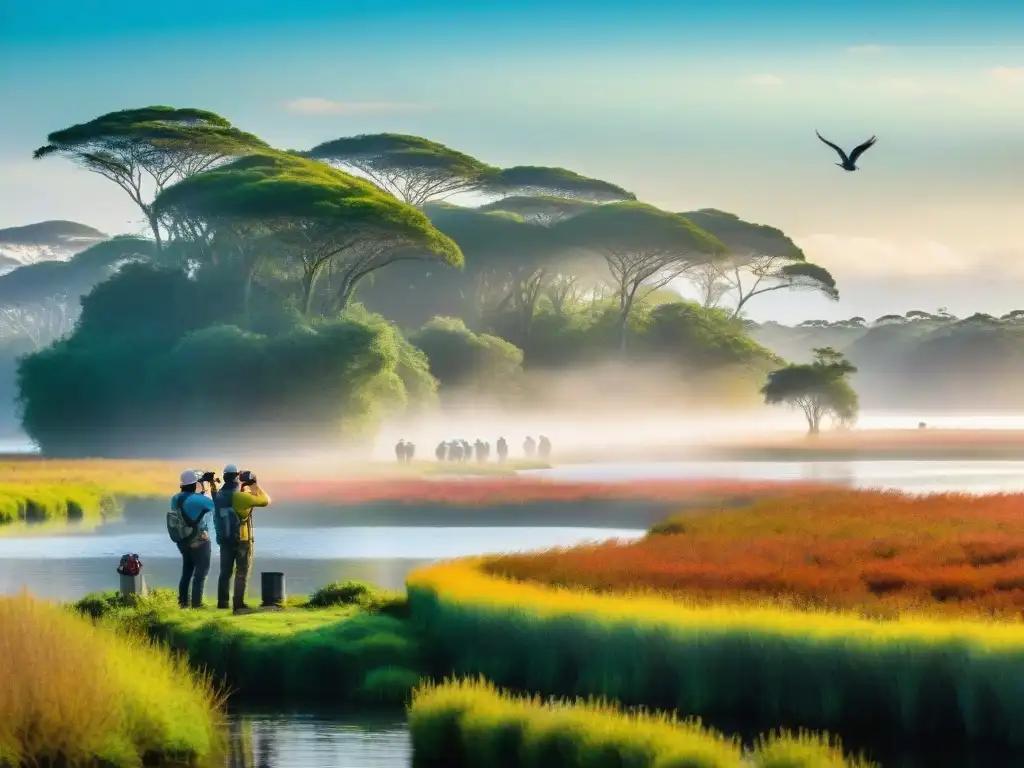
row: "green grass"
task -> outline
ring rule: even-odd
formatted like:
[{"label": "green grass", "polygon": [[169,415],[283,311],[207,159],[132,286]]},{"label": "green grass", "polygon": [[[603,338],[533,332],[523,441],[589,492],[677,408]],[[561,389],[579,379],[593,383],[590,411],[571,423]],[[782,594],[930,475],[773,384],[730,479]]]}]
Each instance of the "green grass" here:
[{"label": "green grass", "polygon": [[285,610],[236,615],[209,607],[199,611],[178,609],[173,590],[156,590],[147,598],[126,600],[113,593],[87,596],[73,606],[80,612],[118,623],[127,630],[141,630],[185,653],[193,666],[206,669],[245,699],[284,701],[320,701],[342,706],[404,706],[421,675],[418,641],[404,617],[405,599],[358,582],[341,582],[321,588],[310,598],[294,598]]},{"label": "green grass", "polygon": [[839,745],[813,734],[774,734],[758,740],[752,750],[745,750],[740,743],[701,726],[698,721],[681,722],[669,716],[625,711],[601,701],[548,701],[510,696],[483,680],[463,680],[423,686],[414,693],[409,718],[414,753],[413,768],[659,768],[849,768],[870,765],[859,759],[845,759]]}]

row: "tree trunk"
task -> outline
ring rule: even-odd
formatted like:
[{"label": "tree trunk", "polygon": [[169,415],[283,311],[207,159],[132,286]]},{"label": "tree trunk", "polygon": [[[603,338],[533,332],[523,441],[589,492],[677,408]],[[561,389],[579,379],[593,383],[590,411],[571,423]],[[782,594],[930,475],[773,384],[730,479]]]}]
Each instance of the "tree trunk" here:
[{"label": "tree trunk", "polygon": [[162,254],[163,243],[158,220],[156,216],[149,215],[149,222],[154,235],[156,252],[158,259]]}]

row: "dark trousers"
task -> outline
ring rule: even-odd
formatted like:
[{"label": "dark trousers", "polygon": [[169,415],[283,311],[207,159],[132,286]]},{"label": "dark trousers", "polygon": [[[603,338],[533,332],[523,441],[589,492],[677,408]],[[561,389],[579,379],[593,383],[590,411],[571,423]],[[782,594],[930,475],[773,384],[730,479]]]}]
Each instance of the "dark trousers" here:
[{"label": "dark trousers", "polygon": [[220,546],[220,567],[218,583],[218,608],[228,608],[232,576],[234,576],[234,593],[231,607],[236,608],[245,607],[245,595],[248,577],[251,571],[254,549],[252,540]]},{"label": "dark trousers", "polygon": [[[178,544],[178,549],[182,556],[182,572],[179,584],[179,606],[186,609],[190,604],[194,608],[201,607],[204,593],[206,579],[210,571],[212,548],[211,541],[207,540],[194,547],[186,544]],[[189,600],[189,593],[190,581],[192,587],[191,604]]]}]

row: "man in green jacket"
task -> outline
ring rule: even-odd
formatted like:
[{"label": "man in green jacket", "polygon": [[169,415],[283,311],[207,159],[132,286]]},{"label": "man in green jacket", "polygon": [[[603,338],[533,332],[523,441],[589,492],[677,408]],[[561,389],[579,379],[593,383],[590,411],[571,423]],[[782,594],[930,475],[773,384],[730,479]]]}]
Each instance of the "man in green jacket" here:
[{"label": "man in green jacket", "polygon": [[231,580],[234,575],[234,593],[231,605],[236,612],[245,611],[245,593],[254,555],[253,510],[259,507],[267,507],[271,500],[258,484],[255,476],[250,472],[239,472],[235,465],[229,464],[224,469],[223,476],[224,484],[215,495],[215,520],[217,540],[220,550],[220,569],[218,583],[218,608],[225,609],[229,607]]}]

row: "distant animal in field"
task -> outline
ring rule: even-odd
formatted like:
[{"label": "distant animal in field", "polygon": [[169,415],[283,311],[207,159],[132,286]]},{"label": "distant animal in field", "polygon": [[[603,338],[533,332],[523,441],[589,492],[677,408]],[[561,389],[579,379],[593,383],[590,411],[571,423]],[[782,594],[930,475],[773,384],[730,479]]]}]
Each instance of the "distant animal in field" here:
[{"label": "distant animal in field", "polygon": [[876,137],[872,136],[870,139],[853,149],[848,156],[840,147],[824,138],[816,130],[816,135],[821,141],[829,146],[838,153],[843,162],[835,164],[848,172],[857,171],[856,163],[860,156],[868,149],[876,143]]}]

